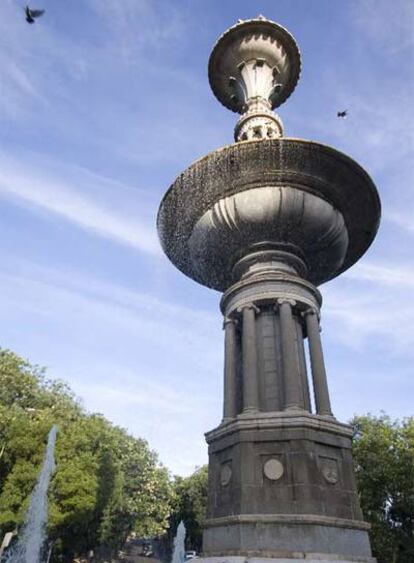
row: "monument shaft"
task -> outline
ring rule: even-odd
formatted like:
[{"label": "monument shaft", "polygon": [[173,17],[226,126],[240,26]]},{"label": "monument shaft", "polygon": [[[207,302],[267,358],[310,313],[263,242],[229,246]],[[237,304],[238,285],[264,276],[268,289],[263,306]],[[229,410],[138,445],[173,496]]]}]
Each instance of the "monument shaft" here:
[{"label": "monument shaft", "polygon": [[[295,40],[283,27],[260,16],[257,20],[240,21],[219,39],[209,60],[209,80],[214,93],[226,107],[243,115],[235,127],[235,144],[219,149],[190,166],[167,191],[159,209],[158,230],[165,253],[179,269],[199,283],[223,292],[221,308],[224,319],[224,385],[223,418],[219,426],[206,434],[209,450],[209,478],[208,511],[203,540],[204,557],[258,557],[276,561],[315,559],[321,561],[372,562],[368,533],[369,526],[363,521],[353,472],[350,427],[337,421],[332,414],[320,332],[321,295],[317,287],[353,265],[367,249],[377,233],[381,207],[376,189],[366,172],[346,155],[318,143],[284,137],[281,119],[271,111],[286,100],[294,89],[300,75],[300,55]],[[312,377],[313,403],[309,392]]]}]

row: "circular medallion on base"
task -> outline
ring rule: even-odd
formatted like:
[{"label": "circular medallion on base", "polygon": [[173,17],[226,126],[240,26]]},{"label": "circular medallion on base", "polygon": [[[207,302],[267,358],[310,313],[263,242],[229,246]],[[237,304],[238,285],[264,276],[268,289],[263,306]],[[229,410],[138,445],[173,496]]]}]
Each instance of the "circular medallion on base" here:
[{"label": "circular medallion on base", "polygon": [[231,467],[227,464],[224,464],[221,469],[220,476],[220,482],[222,486],[224,486],[228,485],[231,479],[232,473]]},{"label": "circular medallion on base", "polygon": [[280,479],[284,473],[284,469],[283,465],[279,460],[275,459],[270,459],[265,462],[263,467],[264,475],[270,480],[274,481]]}]

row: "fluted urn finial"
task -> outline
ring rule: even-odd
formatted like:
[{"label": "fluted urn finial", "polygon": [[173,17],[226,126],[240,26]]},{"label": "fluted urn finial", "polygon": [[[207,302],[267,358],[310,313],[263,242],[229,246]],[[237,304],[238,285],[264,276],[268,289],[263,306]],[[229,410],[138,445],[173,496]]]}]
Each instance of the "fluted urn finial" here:
[{"label": "fluted urn finial", "polygon": [[301,64],[300,52],[292,35],[281,26],[259,15],[256,19],[244,21],[240,20],[220,37],[214,48],[209,61],[209,81],[214,94],[222,104],[233,111],[242,114],[235,128],[235,140],[240,141],[256,139],[277,138],[283,136],[283,125],[279,116],[272,111],[283,103],[293,91],[299,79]]}]

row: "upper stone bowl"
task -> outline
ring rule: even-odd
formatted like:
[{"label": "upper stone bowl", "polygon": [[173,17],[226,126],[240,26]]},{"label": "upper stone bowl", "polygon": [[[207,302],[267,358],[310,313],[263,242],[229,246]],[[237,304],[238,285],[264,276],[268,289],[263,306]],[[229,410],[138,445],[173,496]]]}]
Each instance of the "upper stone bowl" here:
[{"label": "upper stone bowl", "polygon": [[225,32],[218,40],[210,56],[208,71],[210,85],[217,99],[227,108],[238,113],[244,113],[250,102],[258,98],[267,101],[271,110],[278,107],[287,99],[294,89],[298,81],[301,67],[301,59],[298,47],[292,35],[280,25],[263,17],[263,16],[250,20],[240,21]]},{"label": "upper stone bowl", "polygon": [[169,259],[184,273],[199,283],[223,292],[238,279],[234,268],[237,262],[259,249],[279,249],[298,257],[306,266],[305,278],[317,285],[333,278],[354,264],[365,252],[375,237],[380,217],[380,201],[374,184],[366,172],[352,159],[328,146],[299,139],[282,138],[238,143],[216,150],[193,164],[179,176],[164,196],[159,210],[157,224],[162,246]]}]

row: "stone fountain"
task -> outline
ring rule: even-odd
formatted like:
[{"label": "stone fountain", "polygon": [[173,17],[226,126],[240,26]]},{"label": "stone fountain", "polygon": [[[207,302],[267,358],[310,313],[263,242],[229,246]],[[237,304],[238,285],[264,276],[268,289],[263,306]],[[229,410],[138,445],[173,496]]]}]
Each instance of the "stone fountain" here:
[{"label": "stone fountain", "polygon": [[[177,178],[163,198],[158,215],[158,231],[164,251],[176,267],[193,280],[223,293],[221,301],[225,335],[224,388],[224,414],[219,426],[206,434],[209,450],[209,482],[208,511],[203,540],[204,557],[230,561],[248,557],[279,561],[372,562],[367,525],[363,520],[353,472],[350,427],[336,420],[331,409],[320,334],[321,293],[316,288],[351,267],[366,251],[375,237],[380,217],[380,201],[372,180],[355,161],[332,148],[315,142],[285,137],[282,121],[272,110],[282,104],[292,93],[300,76],[301,58],[295,39],[285,28],[260,16],[253,20],[240,21],[221,36],[209,57],[209,81],[215,95],[226,108],[242,114],[235,128],[235,143],[217,150],[194,163]],[[313,402],[307,372],[312,376]],[[310,351],[305,355],[305,340]]]}]

